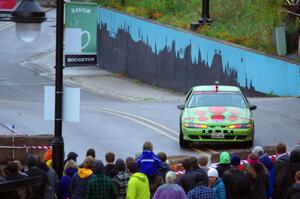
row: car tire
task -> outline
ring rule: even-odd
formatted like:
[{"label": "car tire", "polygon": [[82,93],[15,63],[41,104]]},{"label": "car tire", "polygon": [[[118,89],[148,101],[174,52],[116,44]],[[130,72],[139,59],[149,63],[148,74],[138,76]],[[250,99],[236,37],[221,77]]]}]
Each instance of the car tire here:
[{"label": "car tire", "polygon": [[183,148],[188,148],[189,147],[189,143],[191,142],[184,140],[183,135],[181,128],[180,126],[179,142],[180,147]]}]

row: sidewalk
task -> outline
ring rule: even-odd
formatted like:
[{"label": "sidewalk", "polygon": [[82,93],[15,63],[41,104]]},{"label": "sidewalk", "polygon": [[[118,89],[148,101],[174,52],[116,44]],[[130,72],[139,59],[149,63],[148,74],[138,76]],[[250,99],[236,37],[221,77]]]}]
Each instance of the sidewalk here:
[{"label": "sidewalk", "polygon": [[[99,67],[93,66],[85,66],[83,67],[69,67],[64,69],[64,82],[71,85],[79,87],[83,89],[99,95],[108,95],[122,100],[129,101],[152,102],[182,102],[184,98],[184,94],[180,93],[176,93],[172,91],[154,87],[140,82],[138,80],[134,80],[115,74],[108,72],[104,70]],[[28,68],[36,72],[41,76],[48,77],[54,79],[55,75],[54,64],[55,66],[55,53],[56,52],[52,51],[39,54],[22,63],[23,66]]]}]

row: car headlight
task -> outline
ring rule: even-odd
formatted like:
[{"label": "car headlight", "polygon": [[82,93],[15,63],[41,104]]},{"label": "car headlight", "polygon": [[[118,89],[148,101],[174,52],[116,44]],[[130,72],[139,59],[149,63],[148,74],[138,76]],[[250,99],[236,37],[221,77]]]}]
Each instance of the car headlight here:
[{"label": "car headlight", "polygon": [[209,126],[203,124],[193,123],[184,123],[183,126],[187,128],[198,128],[205,129]]},{"label": "car headlight", "polygon": [[231,129],[244,129],[253,128],[253,127],[252,123],[247,123],[245,124],[237,124],[229,125],[228,128]]}]

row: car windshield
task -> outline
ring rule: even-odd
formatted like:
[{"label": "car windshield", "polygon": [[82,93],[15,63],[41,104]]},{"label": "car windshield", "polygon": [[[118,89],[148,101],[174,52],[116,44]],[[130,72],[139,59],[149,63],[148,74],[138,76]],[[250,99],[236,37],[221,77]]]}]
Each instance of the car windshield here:
[{"label": "car windshield", "polygon": [[242,96],[239,92],[194,92],[188,101],[188,105],[187,106],[188,108],[203,107],[222,106],[226,107],[230,107],[247,108],[246,102]]}]

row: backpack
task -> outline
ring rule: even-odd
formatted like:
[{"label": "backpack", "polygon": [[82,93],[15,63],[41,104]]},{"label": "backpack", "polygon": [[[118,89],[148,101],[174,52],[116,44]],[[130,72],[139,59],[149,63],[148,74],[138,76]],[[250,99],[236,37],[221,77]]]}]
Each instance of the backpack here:
[{"label": "backpack", "polygon": [[231,189],[233,190],[230,190],[232,194],[233,195],[238,196],[242,196],[246,195],[249,191],[249,182],[247,176],[242,172],[238,170],[230,169],[229,171],[229,175],[231,180],[230,185],[231,183]]}]

